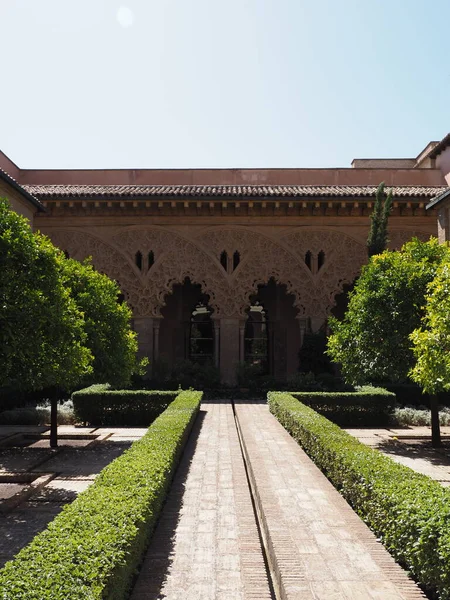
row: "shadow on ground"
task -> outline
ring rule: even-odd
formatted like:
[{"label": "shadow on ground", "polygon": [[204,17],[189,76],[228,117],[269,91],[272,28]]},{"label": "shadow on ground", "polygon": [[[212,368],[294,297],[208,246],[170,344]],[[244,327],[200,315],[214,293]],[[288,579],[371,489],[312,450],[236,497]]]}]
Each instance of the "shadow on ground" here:
[{"label": "shadow on ground", "polygon": [[[162,600],[167,596],[161,595],[160,591],[168,577],[173,563],[174,555],[175,535],[180,518],[180,514],[183,504],[183,499],[186,483],[195,451],[206,413],[205,411],[200,410],[192,429],[177,469],[165,503],[150,542],[147,555],[139,571],[148,570],[146,565],[151,564],[152,582],[151,588],[146,588],[146,600]],[[140,573],[138,572],[133,583],[135,585]]]}]

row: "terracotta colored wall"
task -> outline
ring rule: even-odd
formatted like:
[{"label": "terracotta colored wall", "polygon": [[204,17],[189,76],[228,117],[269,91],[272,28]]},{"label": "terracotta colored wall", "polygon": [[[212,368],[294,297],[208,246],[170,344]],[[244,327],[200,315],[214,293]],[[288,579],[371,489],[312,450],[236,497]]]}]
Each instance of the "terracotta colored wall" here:
[{"label": "terracotta colored wall", "polygon": [[15,163],[10,160],[1,150],[0,152],[0,168],[7,173],[14,179],[18,182],[20,175],[20,170]]},{"label": "terracotta colored wall", "polygon": [[4,181],[0,180],[0,198],[7,198],[10,202],[13,210],[27,218],[30,221],[30,225],[33,226],[34,212],[35,212],[29,203],[27,203],[15,189]]},{"label": "terracotta colored wall", "polygon": [[450,145],[437,157],[436,162],[437,165],[445,179],[446,183],[450,186]]},{"label": "terracotta colored wall", "polygon": [[158,170],[144,169],[138,170],[23,170],[20,174],[20,184],[61,184],[124,185],[128,184],[143,185],[249,185],[253,184],[290,185],[378,185],[382,180],[388,185],[421,185],[426,186],[445,185],[445,180],[440,169],[349,169],[224,169],[194,170],[190,169]]}]

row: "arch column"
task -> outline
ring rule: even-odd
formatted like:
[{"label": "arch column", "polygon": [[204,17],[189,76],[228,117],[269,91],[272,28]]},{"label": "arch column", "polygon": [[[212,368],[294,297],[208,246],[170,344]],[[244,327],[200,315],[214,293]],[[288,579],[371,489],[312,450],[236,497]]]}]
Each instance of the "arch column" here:
[{"label": "arch column", "polygon": [[217,369],[220,365],[220,322],[218,318],[213,318],[214,338],[214,364]]},{"label": "arch column", "polygon": [[153,359],[155,360],[159,358],[159,340],[160,326],[162,318],[163,317],[156,317],[154,318],[153,319]]},{"label": "arch column", "polygon": [[238,315],[234,315],[229,317],[223,317],[219,319],[220,333],[220,341],[219,345],[220,359],[220,372],[222,382],[228,385],[236,385],[236,369],[239,361],[240,353],[240,329],[242,318]]}]

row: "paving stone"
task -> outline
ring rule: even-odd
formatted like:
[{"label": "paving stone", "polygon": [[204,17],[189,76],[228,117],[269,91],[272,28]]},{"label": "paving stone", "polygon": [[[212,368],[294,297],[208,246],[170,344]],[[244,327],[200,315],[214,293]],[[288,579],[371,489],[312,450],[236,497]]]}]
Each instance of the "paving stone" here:
[{"label": "paving stone", "polygon": [[103,442],[99,444],[85,449],[70,448],[66,448],[51,459],[45,463],[45,471],[64,474],[72,477],[76,476],[84,478],[97,474],[113,460],[119,456],[131,443],[114,444],[107,442]]},{"label": "paving stone", "polygon": [[9,448],[5,449],[0,449],[0,472],[16,472],[27,471],[39,467],[54,456],[58,452],[52,449],[48,448],[29,449],[31,448]]},{"label": "paving stone", "polygon": [[0,501],[10,498],[19,492],[26,488],[26,484],[12,483],[0,483]]},{"label": "paving stone", "polygon": [[0,565],[3,565],[7,560],[11,560],[18,551],[32,540],[34,536],[45,528],[61,510],[62,506],[56,503],[49,504],[43,507],[37,507],[32,504],[27,503],[23,503],[19,510],[15,510],[7,515],[0,517]]},{"label": "paving stone", "polygon": [[[375,448],[396,462],[410,468],[439,482],[447,488],[450,483],[450,448],[446,447],[435,449],[430,447],[431,428],[427,427],[412,427],[399,429],[385,430],[385,434],[381,435],[379,429],[346,429],[349,433],[367,445]],[[445,433],[450,432],[448,427]],[[425,441],[422,436],[426,436]]]},{"label": "paving stone", "polygon": [[78,495],[80,493],[85,490],[93,483],[93,479],[66,479],[56,478],[52,480],[36,494],[31,497],[34,502],[54,502],[65,503],[73,501]]},{"label": "paving stone", "polygon": [[412,582],[342,497],[293,439],[270,413],[265,403],[237,402],[236,411],[243,440],[248,467],[263,531],[267,541],[269,561],[282,597],[286,600],[309,598],[363,599],[406,600],[425,598],[419,588]]},{"label": "paving stone", "polygon": [[201,412],[192,432],[174,480],[167,500],[132,594],[131,600],[181,599],[210,600],[242,600],[247,599],[270,600],[271,596],[238,437],[231,405],[229,401],[203,402]]}]

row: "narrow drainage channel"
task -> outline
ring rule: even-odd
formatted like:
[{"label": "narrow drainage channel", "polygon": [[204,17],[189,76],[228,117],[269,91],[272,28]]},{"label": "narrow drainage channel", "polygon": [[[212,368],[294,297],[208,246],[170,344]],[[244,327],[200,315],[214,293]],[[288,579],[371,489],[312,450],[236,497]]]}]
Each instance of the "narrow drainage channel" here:
[{"label": "narrow drainage channel", "polygon": [[281,596],[278,589],[278,586],[274,585],[276,581],[270,562],[267,541],[261,521],[256,501],[254,490],[249,472],[249,467],[247,461],[242,435],[236,410],[234,400],[231,400],[232,407],[238,438],[248,486],[255,520],[260,544],[267,576],[268,583],[272,600],[281,600]]}]

